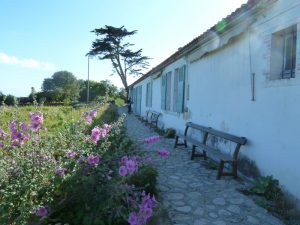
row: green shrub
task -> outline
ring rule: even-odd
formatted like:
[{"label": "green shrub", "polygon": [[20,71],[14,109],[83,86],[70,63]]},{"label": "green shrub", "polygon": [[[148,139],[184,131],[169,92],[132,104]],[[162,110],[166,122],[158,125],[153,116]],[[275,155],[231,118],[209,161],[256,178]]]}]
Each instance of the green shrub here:
[{"label": "green shrub", "polygon": [[271,176],[266,176],[255,180],[253,184],[253,187],[249,189],[249,191],[246,190],[247,193],[258,195],[262,197],[259,199],[255,199],[255,202],[262,207],[266,209],[275,215],[279,217],[289,224],[288,221],[293,220],[290,215],[289,213],[291,209],[295,209],[295,204],[287,194],[282,191],[279,185],[279,181]]},{"label": "green shrub", "polygon": [[263,195],[266,199],[271,200],[273,200],[274,199],[276,194],[278,194],[282,195],[282,192],[279,186],[279,182],[278,180],[273,178],[273,176],[265,176],[267,177],[262,177],[254,181],[253,187],[249,190],[253,193],[259,195]]},{"label": "green shrub", "polygon": [[115,100],[115,104],[119,107],[121,107],[125,105],[125,103],[124,99],[120,98],[116,98]]},{"label": "green shrub", "polygon": [[7,95],[5,99],[4,103],[9,106],[14,106],[18,104],[18,101],[16,97],[12,95]]},{"label": "green shrub", "polygon": [[144,189],[147,193],[150,193],[157,194],[156,186],[157,182],[157,178],[158,174],[157,170],[150,166],[143,166],[143,167],[139,169],[139,171],[130,177],[128,181],[128,184],[132,185],[133,183],[136,187]]},{"label": "green shrub", "polygon": [[166,136],[168,138],[175,138],[176,132],[176,130],[172,128],[168,128],[166,131],[165,137]]}]

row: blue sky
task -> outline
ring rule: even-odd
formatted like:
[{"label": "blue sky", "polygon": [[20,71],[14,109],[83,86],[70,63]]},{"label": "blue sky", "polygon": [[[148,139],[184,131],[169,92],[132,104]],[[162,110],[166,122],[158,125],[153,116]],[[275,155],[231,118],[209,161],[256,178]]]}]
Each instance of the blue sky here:
[{"label": "blue sky", "polygon": [[[137,34],[127,40],[135,44],[136,49],[142,48],[145,55],[151,57],[150,68],[155,66],[173,53],[180,47],[184,45],[229,14],[247,0],[158,0],[71,0],[0,0],[0,7],[0,91],[6,94],[12,94],[18,96],[27,96],[30,92],[30,88],[34,87],[39,90],[44,79],[52,76],[55,71],[66,70],[71,72],[79,79],[87,79],[87,59],[85,55],[89,50],[95,37],[90,31],[105,25],[120,26],[124,25],[129,30],[138,30]],[[111,76],[111,65],[109,61],[100,61],[94,58],[90,63],[90,79],[98,81],[108,79],[118,87],[122,86],[117,75]],[[130,83],[136,78],[130,78]]]}]

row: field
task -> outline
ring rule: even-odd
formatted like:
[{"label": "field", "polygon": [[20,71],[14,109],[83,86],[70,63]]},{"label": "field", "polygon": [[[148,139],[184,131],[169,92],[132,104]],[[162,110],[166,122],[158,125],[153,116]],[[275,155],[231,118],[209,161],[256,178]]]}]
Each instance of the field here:
[{"label": "field", "polygon": [[0,224],[20,225],[25,224],[50,224],[61,223],[91,225],[112,224],[145,224],[154,213],[158,204],[154,197],[157,172],[140,152],[136,152],[132,141],[125,135],[123,127],[123,117],[119,117],[114,105],[105,104],[101,105],[84,106],[77,108],[63,106],[59,107],[2,107],[0,113]]},{"label": "field", "polygon": [[[44,118],[44,124],[49,131],[53,131],[58,128],[62,126],[64,122],[68,121],[72,121],[79,120],[81,116],[81,110],[84,110],[84,108],[79,109],[75,109],[70,106],[60,106],[54,107],[48,106],[38,107],[39,111],[43,112]],[[0,112],[0,125],[3,130],[7,130],[9,126],[9,122],[14,118],[24,122],[29,123],[30,119],[29,117],[29,113],[38,110],[33,106],[26,106],[24,107],[18,107],[20,108],[12,107],[4,107]]]}]

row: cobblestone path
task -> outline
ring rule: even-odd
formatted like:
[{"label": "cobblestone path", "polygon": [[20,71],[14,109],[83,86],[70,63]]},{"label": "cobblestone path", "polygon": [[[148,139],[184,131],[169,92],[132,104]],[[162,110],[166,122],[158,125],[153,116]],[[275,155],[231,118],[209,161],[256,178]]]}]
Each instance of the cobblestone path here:
[{"label": "cobblestone path", "polygon": [[[161,138],[159,142],[151,145],[140,144],[142,150],[155,153],[157,148],[163,148],[171,151],[171,156],[166,160],[155,157],[154,162],[159,171],[158,182],[158,187],[160,191],[164,208],[167,210],[171,224],[178,225],[251,225],[255,224],[264,225],[279,225],[283,223],[271,215],[264,209],[256,205],[251,199],[237,191],[236,189],[241,188],[245,185],[241,181],[237,181],[229,177],[216,180],[216,171],[207,169],[202,165],[200,159],[194,160],[190,160],[190,153],[185,149],[181,148],[173,149],[174,139]],[[154,131],[140,121],[132,114],[126,116],[125,123],[129,137],[139,142],[150,136],[157,135]],[[119,111],[124,112],[124,108]],[[161,224],[166,225],[166,223]]]}]

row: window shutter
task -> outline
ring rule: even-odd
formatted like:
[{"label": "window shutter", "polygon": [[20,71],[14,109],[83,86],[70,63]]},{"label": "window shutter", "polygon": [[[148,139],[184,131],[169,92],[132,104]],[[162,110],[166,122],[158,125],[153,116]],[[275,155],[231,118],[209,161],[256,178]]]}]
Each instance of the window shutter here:
[{"label": "window shutter", "polygon": [[150,86],[150,100],[149,107],[152,107],[152,90],[153,82],[151,79]]},{"label": "window shutter", "polygon": [[185,73],[186,67],[184,64],[184,66],[180,68],[179,72],[178,87],[178,99],[177,112],[181,113],[184,112],[184,100],[185,84]]},{"label": "window shutter", "polygon": [[141,85],[137,87],[137,102],[136,107],[137,105],[137,111],[135,111],[139,114],[141,114],[141,109],[142,95],[142,85]]},{"label": "window shutter", "polygon": [[171,77],[172,73],[170,72],[167,73],[166,82],[166,110],[171,110]]},{"label": "window shutter", "polygon": [[173,103],[173,111],[176,112],[178,111],[178,86],[179,72],[179,68],[177,68],[175,69],[174,78],[174,88]]},{"label": "window shutter", "polygon": [[148,82],[146,86],[146,107],[150,107],[150,82]]},{"label": "window shutter", "polygon": [[162,75],[161,80],[161,109],[165,110],[166,108],[166,75]]},{"label": "window shutter", "polygon": [[146,99],[145,97],[146,101],[146,107],[148,107],[148,90],[149,92],[148,88],[148,84],[147,82],[146,89]]}]

